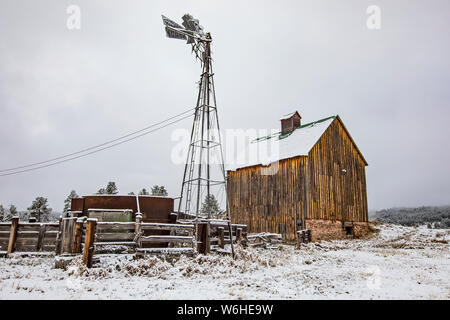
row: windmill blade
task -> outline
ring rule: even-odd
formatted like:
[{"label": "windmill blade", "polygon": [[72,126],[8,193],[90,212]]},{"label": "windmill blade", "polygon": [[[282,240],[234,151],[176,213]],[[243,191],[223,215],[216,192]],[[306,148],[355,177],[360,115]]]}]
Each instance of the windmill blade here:
[{"label": "windmill blade", "polygon": [[183,31],[185,31],[183,27],[172,20],[162,15],[162,19],[165,26],[166,36],[169,38],[179,39],[186,40],[187,38]]}]

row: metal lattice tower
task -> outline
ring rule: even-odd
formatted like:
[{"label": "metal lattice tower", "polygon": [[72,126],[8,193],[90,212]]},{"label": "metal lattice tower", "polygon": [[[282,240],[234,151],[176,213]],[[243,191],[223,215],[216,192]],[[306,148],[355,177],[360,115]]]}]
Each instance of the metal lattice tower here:
[{"label": "metal lattice tower", "polygon": [[184,172],[178,211],[204,218],[211,218],[211,212],[202,212],[202,205],[205,199],[211,195],[219,198],[221,192],[224,197],[228,216],[228,206],[226,192],[226,178],[220,132],[214,84],[211,54],[211,45],[212,39],[209,33],[205,34],[198,21],[188,14],[183,16],[183,27],[162,15],[166,30],[166,34],[169,38],[184,39],[192,46],[192,50],[202,63],[202,72],[200,77],[197,100],[189,147]]}]

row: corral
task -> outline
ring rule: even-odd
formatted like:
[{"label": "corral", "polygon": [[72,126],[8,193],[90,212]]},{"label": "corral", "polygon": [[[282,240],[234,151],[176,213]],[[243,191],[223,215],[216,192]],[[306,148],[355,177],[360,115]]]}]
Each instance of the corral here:
[{"label": "corral", "polygon": [[[140,202],[140,196],[117,196],[113,197],[94,197],[95,201],[91,202],[75,199],[73,203],[73,209],[80,209],[69,212],[72,217],[60,218],[58,223],[38,223],[20,222],[18,217],[13,218],[11,223],[0,223],[0,249],[6,257],[14,252],[43,254],[52,253],[59,257],[55,264],[62,267],[78,255],[82,255],[83,263],[91,268],[95,263],[97,255],[106,254],[133,254],[137,257],[149,255],[194,255],[198,253],[206,254],[215,251],[226,254],[232,253],[225,248],[232,243],[243,245],[247,245],[247,230],[245,225],[231,224],[224,220],[202,219],[190,220],[184,219],[177,220],[177,215],[169,210],[163,215],[160,210],[160,216],[154,216],[153,207],[142,206],[146,220],[138,210],[141,204],[150,203],[154,200],[159,203],[164,202],[166,209],[170,209],[173,199],[143,197],[144,201]],[[133,207],[129,199],[134,199],[137,207]],[[84,203],[83,209],[79,204]],[[98,208],[101,206],[111,208]]]}]

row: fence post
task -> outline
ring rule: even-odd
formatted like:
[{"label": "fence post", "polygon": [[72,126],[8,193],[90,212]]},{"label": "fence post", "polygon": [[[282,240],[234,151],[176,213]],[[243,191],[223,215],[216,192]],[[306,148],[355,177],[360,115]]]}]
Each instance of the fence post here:
[{"label": "fence post", "polygon": [[224,247],[224,229],[223,227],[219,227],[217,228],[218,240],[218,246],[223,249]]},{"label": "fence post", "polygon": [[83,262],[88,268],[92,267],[92,261],[94,250],[94,245],[95,235],[96,231],[97,219],[93,218],[91,218],[87,220],[85,241],[83,255]]},{"label": "fence post", "polygon": [[41,222],[40,226],[38,238],[36,250],[39,251],[41,251],[43,246],[43,242],[45,234],[46,228],[45,224],[42,224]]},{"label": "fence post", "polygon": [[175,213],[171,213],[169,216],[169,223],[174,223],[174,225],[177,221],[177,217],[179,216]]},{"label": "fence post", "polygon": [[209,223],[207,222],[201,222],[197,223],[197,250],[199,253],[206,254],[210,253],[210,246],[209,227]]},{"label": "fence post", "polygon": [[79,219],[77,219],[74,230],[73,241],[72,249],[72,253],[76,254],[77,253],[81,253],[81,245],[82,237],[83,221]]},{"label": "fence post", "polygon": [[241,245],[242,241],[243,232],[242,228],[237,228],[236,231],[236,241],[238,245]]},{"label": "fence post", "polygon": [[73,249],[74,228],[75,223],[77,219],[78,218],[65,218],[63,219],[62,238],[62,253],[72,253]]},{"label": "fence post", "polygon": [[135,227],[135,235],[134,242],[138,243],[137,244],[137,247],[141,248],[142,244],[141,245],[142,229],[142,216],[139,212],[136,216]]},{"label": "fence post", "polygon": [[19,224],[19,217],[13,217],[11,221],[10,234],[7,252],[7,256],[15,250],[15,245],[17,237],[17,232]]},{"label": "fence post", "polygon": [[57,236],[56,241],[55,250],[55,254],[57,255],[61,254],[62,242],[62,216],[60,216],[59,219],[59,227]]}]

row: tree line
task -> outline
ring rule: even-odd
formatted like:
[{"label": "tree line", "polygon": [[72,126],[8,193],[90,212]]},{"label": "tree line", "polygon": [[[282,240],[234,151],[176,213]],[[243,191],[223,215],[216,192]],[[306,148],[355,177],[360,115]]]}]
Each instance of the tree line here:
[{"label": "tree line", "polygon": [[[12,204],[7,208],[4,208],[0,203],[0,222],[5,221],[10,221],[13,217],[18,216],[22,219],[27,220],[31,217],[35,218],[37,222],[46,222],[52,220],[52,208],[49,208],[48,199],[44,197],[36,197],[26,211],[20,212],[16,209],[18,208]],[[201,209],[201,212],[205,214],[210,213],[214,217],[218,217],[224,213],[220,208],[219,204],[213,194],[208,197],[206,197]],[[164,197],[169,196],[165,186],[154,185],[149,192],[146,188],[142,188],[138,193],[138,195],[145,195],[160,196]],[[72,190],[64,201],[62,216],[67,217],[71,208],[71,203],[72,199],[80,197],[75,190]],[[106,187],[98,189],[97,194],[113,195],[118,194],[118,189],[114,180],[107,183]],[[134,192],[129,192],[128,195],[134,195]]]},{"label": "tree line", "polygon": [[445,229],[450,228],[450,206],[430,207],[424,207],[412,208],[393,208],[376,211],[372,218],[372,220],[407,226],[413,226],[426,225],[430,228]]},{"label": "tree line", "polygon": [[[32,202],[32,203],[25,211],[19,212],[16,206],[12,204],[7,208],[0,204],[0,222],[10,221],[13,217],[18,216],[22,219],[27,220],[31,217],[35,218],[37,222],[46,222],[52,220],[52,208],[49,208],[48,199],[44,197],[37,197]],[[154,185],[148,192],[146,188],[142,188],[138,193],[140,195],[169,196],[165,186]],[[118,194],[118,189],[115,182],[111,181],[103,188],[100,188],[95,194],[109,194],[111,195]],[[78,198],[79,196],[75,190],[72,190],[64,201],[64,206],[62,214],[63,216],[67,216],[71,206],[71,202],[73,198]],[[129,192],[128,195],[134,195],[134,192]]]},{"label": "tree line", "polygon": [[10,221],[14,217],[18,216],[22,219],[26,219],[27,220],[31,217],[35,218],[37,222],[46,222],[51,220],[51,215],[52,209],[48,205],[48,199],[43,197],[36,197],[36,199],[32,202],[31,206],[27,208],[26,212],[19,212],[16,206],[11,204],[6,210],[0,203],[0,221]]}]

